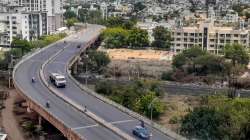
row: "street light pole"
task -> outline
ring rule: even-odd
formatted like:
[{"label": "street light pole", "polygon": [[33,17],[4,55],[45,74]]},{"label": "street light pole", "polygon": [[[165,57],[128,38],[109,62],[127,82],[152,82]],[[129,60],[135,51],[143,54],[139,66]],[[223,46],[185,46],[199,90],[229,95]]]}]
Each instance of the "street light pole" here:
[{"label": "street light pole", "polygon": [[153,103],[158,99],[155,97],[148,106],[148,109],[150,109],[150,114],[151,124],[153,122],[152,120],[152,116],[153,106],[152,108]]},{"label": "street light pole", "polygon": [[86,60],[85,63],[86,61],[85,72],[85,84],[87,87],[87,81],[88,75],[87,77],[88,67],[88,55],[86,53],[86,49],[85,51]]},{"label": "street light pole", "polygon": [[[155,97],[148,106],[148,110],[150,107],[150,114],[151,112],[150,116],[151,122],[151,126],[153,126],[152,116],[153,106],[152,108],[153,103],[158,99]],[[150,137],[152,137],[152,133],[150,135]],[[154,129],[152,127],[152,130],[151,131]]]}]

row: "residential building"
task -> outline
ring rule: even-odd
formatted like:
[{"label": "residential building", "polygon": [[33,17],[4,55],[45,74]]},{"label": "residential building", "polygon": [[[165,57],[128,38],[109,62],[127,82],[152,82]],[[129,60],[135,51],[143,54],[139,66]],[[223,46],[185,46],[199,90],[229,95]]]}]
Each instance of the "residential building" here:
[{"label": "residential building", "polygon": [[244,45],[245,47],[249,47],[250,43],[249,38],[249,30],[245,29],[243,25],[241,28],[227,27],[216,27],[212,21],[208,21],[197,24],[196,26],[188,27],[181,27],[172,29],[172,38],[173,38],[171,50],[175,52],[180,52],[191,47],[196,46],[200,46],[203,50],[207,50],[209,52],[217,54],[222,54],[224,48],[226,44],[230,44],[237,43]]},{"label": "residential building", "polygon": [[5,0],[0,0],[0,46],[10,46],[11,42],[12,42],[14,37],[18,37],[24,39],[29,40],[29,41],[37,38],[43,35],[55,33],[54,32],[63,26],[63,7],[62,9],[63,1],[61,0]]},{"label": "residential building", "polygon": [[64,1],[62,0],[19,0],[18,2],[19,6],[21,6],[25,7],[25,11],[30,12],[40,12],[38,11],[46,12],[47,14],[47,23],[48,33],[54,33],[56,30],[57,29],[63,26],[63,5]]}]

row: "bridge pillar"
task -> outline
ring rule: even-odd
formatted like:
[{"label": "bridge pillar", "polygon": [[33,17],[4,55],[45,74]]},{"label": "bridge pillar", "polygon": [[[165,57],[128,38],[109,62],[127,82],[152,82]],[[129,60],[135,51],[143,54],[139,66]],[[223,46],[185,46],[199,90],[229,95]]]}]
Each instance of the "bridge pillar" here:
[{"label": "bridge pillar", "polygon": [[30,107],[27,107],[27,112],[29,113],[33,112],[32,111]]},{"label": "bridge pillar", "polygon": [[76,75],[77,73],[77,69],[78,69],[77,65],[79,64],[75,63],[74,62],[73,69],[73,75]]},{"label": "bridge pillar", "polygon": [[42,127],[42,119],[43,119],[39,114],[38,117],[38,126],[40,130]]}]

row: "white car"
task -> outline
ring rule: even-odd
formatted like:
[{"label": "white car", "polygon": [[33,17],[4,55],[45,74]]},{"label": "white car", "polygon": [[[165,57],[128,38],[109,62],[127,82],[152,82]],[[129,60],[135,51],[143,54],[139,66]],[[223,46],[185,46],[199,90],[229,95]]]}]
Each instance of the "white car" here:
[{"label": "white car", "polygon": [[66,80],[64,75],[57,73],[50,73],[50,77],[49,75],[50,80],[57,88],[61,87],[65,87],[66,85]]}]

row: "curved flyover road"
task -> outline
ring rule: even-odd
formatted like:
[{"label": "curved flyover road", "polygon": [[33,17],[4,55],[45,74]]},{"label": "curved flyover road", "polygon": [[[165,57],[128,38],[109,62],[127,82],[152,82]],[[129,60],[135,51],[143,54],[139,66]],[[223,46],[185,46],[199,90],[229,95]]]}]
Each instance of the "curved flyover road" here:
[{"label": "curved flyover road", "polygon": [[[83,43],[82,47],[87,47],[84,45],[99,34],[102,27],[97,25],[89,25],[88,28],[81,32],[66,38],[67,42],[66,44],[61,41],[58,42],[37,53],[28,59],[22,62],[16,69],[14,73],[14,80],[19,88],[25,91],[25,95],[42,107],[53,116],[63,122],[66,126],[85,139],[92,140],[113,140],[122,139],[118,135],[109,129],[100,125],[95,121],[76,109],[50,91],[42,82],[39,75],[39,71],[44,63],[55,54],[60,51],[50,62],[44,66],[43,73],[48,83],[49,79],[48,77],[49,72],[59,72],[66,75],[67,83],[66,88],[57,89],[52,84],[48,86],[62,95],[71,99],[74,103],[83,106],[87,106],[87,109],[96,115],[119,129],[123,132],[135,138],[131,133],[133,127],[139,124],[139,120],[132,117],[118,109],[92,96],[81,89],[70,79],[67,73],[67,66],[72,57],[74,57],[79,51],[78,45]],[[167,140],[174,139],[148,126],[147,127],[152,131],[153,135],[152,140]],[[44,105],[48,99],[51,103],[51,108],[45,108]],[[36,76],[37,82],[33,84],[31,82],[31,77]]]}]

